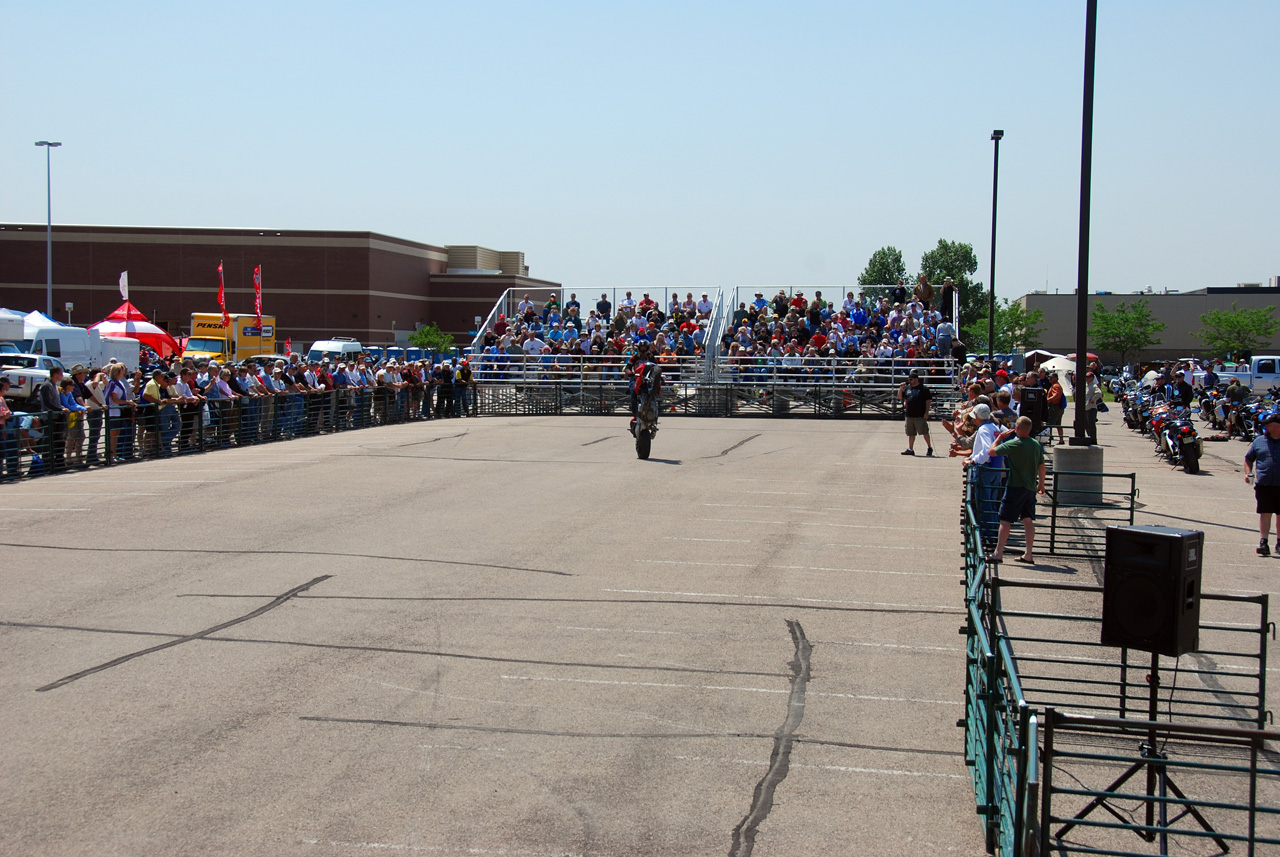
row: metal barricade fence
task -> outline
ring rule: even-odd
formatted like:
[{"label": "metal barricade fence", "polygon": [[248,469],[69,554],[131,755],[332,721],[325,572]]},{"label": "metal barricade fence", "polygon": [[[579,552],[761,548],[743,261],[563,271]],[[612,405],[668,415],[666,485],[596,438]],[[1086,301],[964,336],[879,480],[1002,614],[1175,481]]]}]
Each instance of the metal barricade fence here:
[{"label": "metal barricade fence", "polygon": [[199,404],[157,404],[141,401],[112,415],[105,409],[81,414],[15,410],[0,434],[0,482],[95,466],[111,466],[137,460],[191,454],[219,448],[245,446],[319,434],[427,419],[479,415],[478,398],[471,386],[414,384],[400,387],[344,388],[303,393],[291,392],[233,399],[211,399]]},{"label": "metal barricade fence", "polygon": [[[1066,557],[1101,557],[1105,550],[1105,529],[1110,525],[1134,525],[1138,492],[1135,473],[1101,473],[1052,469],[1051,462],[1046,462],[1046,493],[1037,503],[1034,552]],[[998,526],[997,516],[1008,468],[974,465],[967,469],[964,483],[965,503],[973,506],[987,547],[994,547]],[[1013,548],[1025,547],[1021,525],[1011,528],[1009,546]]]},{"label": "metal barricade fence", "polygon": [[[978,812],[985,817],[988,851],[1008,855],[1064,853],[1132,855],[1134,833],[1168,853],[1167,843],[1212,839],[1224,851],[1230,842],[1246,842],[1252,855],[1258,846],[1280,843],[1280,766],[1263,742],[1280,739],[1280,733],[1260,731],[1272,718],[1266,708],[1267,642],[1276,632],[1268,616],[1268,597],[1203,593],[1200,650],[1179,660],[1170,690],[1160,692],[1159,657],[1152,654],[1149,666],[1133,661],[1130,651],[1100,644],[1101,586],[1003,578],[991,562],[981,520],[982,504],[973,502],[973,476],[969,476],[961,511],[964,556],[966,663],[965,712],[965,759],[971,770]],[[1121,789],[1140,768],[1147,773],[1144,793]],[[1146,807],[1145,823],[1124,807],[1118,810],[1113,802]],[[1131,735],[1147,738],[1135,751],[1116,743]],[[1236,759],[1214,756],[1223,746],[1235,747]],[[1193,772],[1179,788],[1167,774]],[[1171,825],[1189,816],[1199,827]],[[1053,731],[1069,732],[1067,746]],[[1156,714],[1167,715],[1169,722],[1153,723]],[[1223,820],[1205,818],[1222,811]]]}]

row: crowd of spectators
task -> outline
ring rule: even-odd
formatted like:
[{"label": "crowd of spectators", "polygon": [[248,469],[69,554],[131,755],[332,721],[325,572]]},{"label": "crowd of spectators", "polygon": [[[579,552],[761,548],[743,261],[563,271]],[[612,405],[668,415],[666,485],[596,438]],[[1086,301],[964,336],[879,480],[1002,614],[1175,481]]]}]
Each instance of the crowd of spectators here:
[{"label": "crowd of spectators", "polygon": [[[144,352],[139,369],[131,371],[118,361],[95,369],[76,363],[66,373],[56,368],[25,405],[0,403],[0,479],[176,454],[412,419],[459,417],[474,413],[475,378],[467,360],[374,363],[366,354],[345,362],[307,361],[295,354],[286,359],[250,359],[235,365],[214,360],[164,359]],[[0,396],[8,392],[8,381],[0,378]]]},{"label": "crowd of spectators", "polygon": [[733,363],[748,364],[765,357],[785,365],[804,367],[806,358],[872,358],[882,361],[938,361],[952,357],[962,362],[967,351],[959,339],[952,315],[954,287],[949,277],[938,291],[922,275],[911,292],[902,280],[886,294],[872,295],[865,290],[829,300],[816,290],[810,299],[801,289],[788,296],[784,288],[771,298],[758,291],[752,303],[740,302],[732,316],[728,330],[720,344],[721,356]]}]

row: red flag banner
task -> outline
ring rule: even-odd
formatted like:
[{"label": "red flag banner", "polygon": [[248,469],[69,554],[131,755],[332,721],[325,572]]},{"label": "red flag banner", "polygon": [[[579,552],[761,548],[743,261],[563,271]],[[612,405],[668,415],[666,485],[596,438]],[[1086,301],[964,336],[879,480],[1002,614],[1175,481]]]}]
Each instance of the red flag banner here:
[{"label": "red flag banner", "polygon": [[257,325],[260,330],[262,326],[262,282],[261,265],[255,267],[253,277],[255,293],[255,309]]},{"label": "red flag banner", "polygon": [[291,337],[285,340],[285,352],[286,356],[290,355],[292,354],[291,343]]},{"label": "red flag banner", "polygon": [[220,260],[217,270],[219,279],[218,300],[222,315],[222,326],[225,328],[230,325],[230,318],[227,312],[225,300],[224,275],[223,264]]}]

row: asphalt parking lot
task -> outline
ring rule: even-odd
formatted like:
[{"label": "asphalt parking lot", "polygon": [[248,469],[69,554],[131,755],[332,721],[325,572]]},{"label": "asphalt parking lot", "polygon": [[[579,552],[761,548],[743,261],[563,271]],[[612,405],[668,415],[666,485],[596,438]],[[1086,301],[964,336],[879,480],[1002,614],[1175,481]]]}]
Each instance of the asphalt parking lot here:
[{"label": "asphalt parking lot", "polygon": [[[898,422],[667,419],[649,461],[637,461],[622,417],[465,419],[397,426],[34,480],[0,489],[3,535],[0,722],[9,749],[0,763],[1,853],[349,855],[380,853],[575,855],[983,854],[982,834],[955,724],[963,712],[958,462],[897,455],[904,445]],[[1207,519],[1206,588],[1273,588],[1280,560],[1257,560],[1249,494],[1236,469],[1245,446],[1235,442],[1194,477],[1168,471],[1113,419],[1102,427],[1108,468],[1138,471],[1144,524]]]}]

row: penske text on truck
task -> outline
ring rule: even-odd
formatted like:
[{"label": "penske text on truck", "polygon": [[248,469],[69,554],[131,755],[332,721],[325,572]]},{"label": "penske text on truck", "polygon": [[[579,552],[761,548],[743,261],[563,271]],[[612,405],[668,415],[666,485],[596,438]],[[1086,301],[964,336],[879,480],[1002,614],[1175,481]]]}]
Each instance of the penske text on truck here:
[{"label": "penske text on truck", "polygon": [[261,354],[276,354],[276,320],[274,316],[263,315],[261,329],[257,325],[257,317],[252,314],[230,314],[230,325],[223,328],[221,313],[192,313],[191,333],[182,356],[198,359],[215,359],[220,362],[235,361]]}]

